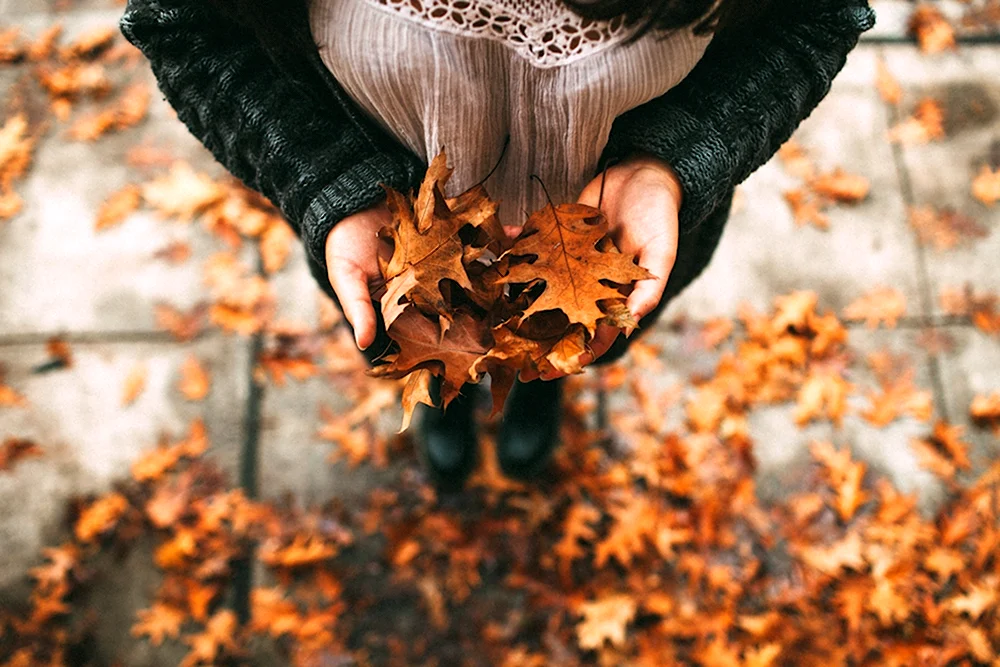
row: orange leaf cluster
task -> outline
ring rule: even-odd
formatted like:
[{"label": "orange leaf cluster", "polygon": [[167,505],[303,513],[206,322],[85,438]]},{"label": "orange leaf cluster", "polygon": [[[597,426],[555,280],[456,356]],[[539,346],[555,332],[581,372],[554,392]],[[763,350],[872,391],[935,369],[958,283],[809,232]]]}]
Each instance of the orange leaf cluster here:
[{"label": "orange leaf cluster", "polygon": [[971,218],[950,209],[938,210],[931,206],[910,207],[908,214],[908,220],[911,227],[916,231],[918,239],[922,244],[931,246],[938,250],[947,250],[955,247],[966,241],[987,237],[989,231]]},{"label": "orange leaf cluster", "polygon": [[817,228],[825,230],[829,228],[829,220],[824,211],[835,203],[855,204],[866,199],[870,191],[870,182],[865,177],[849,173],[838,167],[831,172],[820,173],[805,149],[794,141],[787,141],[778,152],[779,158],[789,173],[805,181],[804,187],[785,192],[784,196],[792,209],[796,225],[811,224]]},{"label": "orange leaf cluster", "polygon": [[954,29],[937,6],[927,3],[921,3],[914,10],[909,20],[908,27],[910,33],[915,36],[922,52],[930,54],[938,53],[948,50],[953,50],[957,48]]},{"label": "orange leaf cluster", "polygon": [[394,224],[383,233],[393,241],[393,256],[381,269],[386,282],[380,305],[389,335],[400,349],[372,372],[378,377],[402,378],[414,374],[404,389],[405,425],[416,402],[431,404],[430,375],[441,377],[440,400],[446,407],[466,383],[479,381],[486,372],[491,375],[495,411],[499,411],[518,373],[582,373],[584,356],[600,322],[631,331],[637,326],[625,306],[624,290],[650,274],[613,248],[606,219],[600,210],[579,204],[549,205],[531,214],[519,236],[510,243],[496,216],[497,207],[480,184],[450,199],[442,192],[451,174],[444,151],[433,159],[416,198],[385,188]]},{"label": "orange leaf cluster", "polygon": [[978,294],[967,284],[962,288],[943,288],[939,296],[940,306],[947,314],[969,318],[973,325],[985,333],[995,336],[1000,336],[1000,297],[992,293]]},{"label": "orange leaf cluster", "polygon": [[944,124],[945,114],[940,102],[932,98],[923,98],[917,105],[912,115],[893,126],[888,133],[888,138],[890,142],[906,145],[918,145],[941,140],[946,136]]}]

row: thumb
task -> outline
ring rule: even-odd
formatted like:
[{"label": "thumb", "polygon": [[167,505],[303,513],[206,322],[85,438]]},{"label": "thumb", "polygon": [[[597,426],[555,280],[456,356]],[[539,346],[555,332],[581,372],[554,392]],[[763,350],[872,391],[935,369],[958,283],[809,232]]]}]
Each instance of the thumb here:
[{"label": "thumb", "polygon": [[369,291],[365,274],[361,268],[349,261],[335,259],[329,266],[328,276],[346,317],[353,330],[357,346],[361,351],[367,348],[374,342],[376,330],[376,318]]}]

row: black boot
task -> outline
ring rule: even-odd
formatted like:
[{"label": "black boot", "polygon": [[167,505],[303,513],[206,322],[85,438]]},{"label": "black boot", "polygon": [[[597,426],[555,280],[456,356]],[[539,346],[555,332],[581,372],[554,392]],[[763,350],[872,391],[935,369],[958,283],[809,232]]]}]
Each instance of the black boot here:
[{"label": "black boot", "polygon": [[527,383],[516,382],[506,402],[497,445],[497,453],[501,468],[510,478],[527,479],[535,476],[545,468],[558,440],[562,411],[561,406],[563,379],[549,381],[538,380]]},{"label": "black boot", "polygon": [[[461,490],[467,478],[478,462],[478,445],[475,425],[476,385],[466,385],[461,394],[449,404],[446,410],[421,405],[419,418],[416,425],[419,445],[430,476],[438,491],[453,492]],[[439,403],[439,378],[434,378],[431,388],[431,396]]]}]

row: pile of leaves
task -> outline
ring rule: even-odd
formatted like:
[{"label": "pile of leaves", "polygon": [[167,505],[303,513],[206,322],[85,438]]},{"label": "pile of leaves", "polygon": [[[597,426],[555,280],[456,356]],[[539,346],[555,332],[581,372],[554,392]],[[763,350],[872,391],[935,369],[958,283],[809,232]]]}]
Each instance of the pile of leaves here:
[{"label": "pile of leaves", "polygon": [[[934,655],[947,662],[991,663],[1000,647],[1000,519],[1000,464],[961,484],[973,458],[961,427],[938,421],[913,443],[923,465],[940,478],[949,496],[933,518],[852,455],[849,447],[818,440],[781,501],[764,502],[757,491],[748,416],[755,406],[793,402],[795,421],[841,421],[856,387],[844,377],[853,364],[847,331],[833,314],[818,312],[815,294],[800,292],[779,299],[769,315],[745,311],[737,328],[705,339],[722,347],[715,371],[686,392],[653,389],[634,370],[660,363],[660,351],[640,342],[632,360],[571,381],[561,447],[550,475],[538,484],[522,485],[500,475],[490,451],[460,500],[438,498],[423,476],[416,455],[404,439],[392,446],[391,458],[403,465],[388,487],[376,487],[354,501],[304,509],[293,501],[253,502],[229,487],[210,457],[205,426],[196,420],[185,437],[166,440],[133,463],[130,479],[73,507],[68,541],[44,552],[44,563],[31,571],[35,590],[25,610],[0,616],[0,651],[10,665],[91,664],[99,660],[88,639],[100,622],[88,609],[89,591],[113,570],[107,553],[152,562],[162,574],[147,607],[138,611],[131,631],[188,665],[241,664],[271,653],[292,664],[647,665],[916,664]],[[609,432],[588,426],[599,392],[627,387],[632,400],[611,412]],[[266,574],[249,592],[247,609],[227,607],[241,568],[255,555]],[[909,399],[890,412],[873,406],[882,425],[904,417],[930,419],[929,399]],[[1000,428],[1000,395],[978,397],[968,410],[983,428]],[[888,383],[909,376],[904,362],[880,352],[868,361]],[[683,396],[683,424],[672,426],[664,416]]]},{"label": "pile of leaves", "polygon": [[400,348],[373,372],[379,377],[408,378],[403,393],[404,429],[417,402],[434,405],[430,391],[431,376],[440,376],[440,401],[445,407],[457,396],[464,384],[478,382],[486,372],[490,373],[495,412],[499,410],[519,373],[543,374],[553,371],[570,374],[583,372],[583,359],[600,323],[631,332],[637,325],[625,305],[624,290],[651,275],[616,249],[609,235],[608,221],[599,209],[579,204],[548,205],[530,215],[519,236],[510,242],[496,215],[497,207],[480,183],[451,199],[442,193],[451,173],[443,151],[432,160],[418,194],[407,197],[387,187],[387,203],[394,222],[384,233],[392,241],[393,255],[381,268],[386,283],[380,301],[387,332]]}]

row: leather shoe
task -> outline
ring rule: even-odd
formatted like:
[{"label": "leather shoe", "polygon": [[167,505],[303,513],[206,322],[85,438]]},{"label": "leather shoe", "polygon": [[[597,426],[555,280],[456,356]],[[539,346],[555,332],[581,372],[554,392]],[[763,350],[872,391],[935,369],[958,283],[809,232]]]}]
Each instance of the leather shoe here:
[{"label": "leather shoe", "polygon": [[504,473],[513,478],[528,479],[537,476],[546,466],[558,440],[562,411],[561,407],[563,379],[548,381],[537,380],[527,383],[516,382],[505,404],[497,445],[497,453],[500,466]]},{"label": "leather shoe", "polygon": [[[435,486],[439,491],[448,492],[460,491],[478,461],[478,445],[475,425],[476,385],[467,385],[461,394],[444,409],[421,405],[419,418],[416,424],[417,437],[426,467]],[[431,397],[439,403],[439,379],[434,377],[431,387]]]}]

